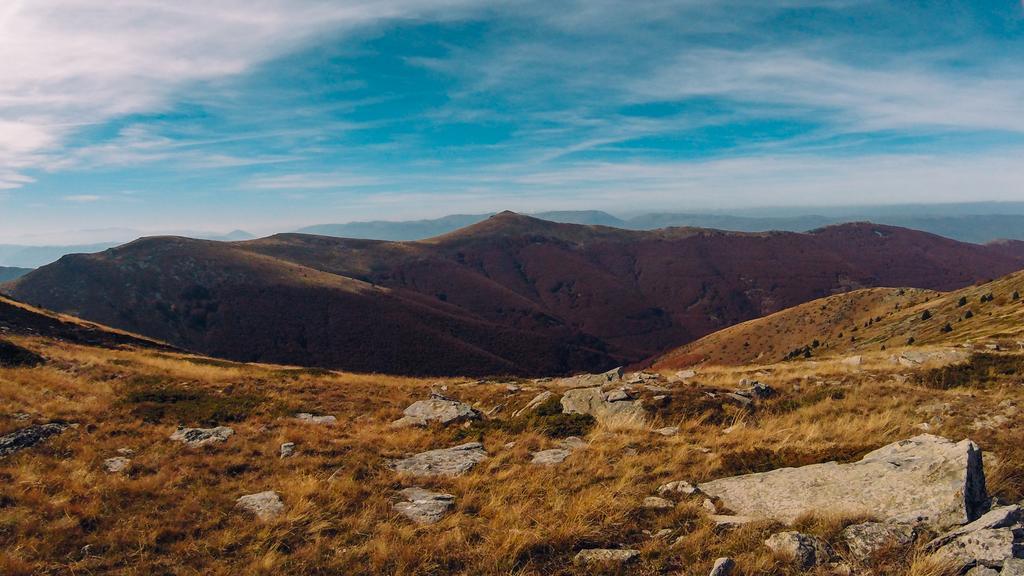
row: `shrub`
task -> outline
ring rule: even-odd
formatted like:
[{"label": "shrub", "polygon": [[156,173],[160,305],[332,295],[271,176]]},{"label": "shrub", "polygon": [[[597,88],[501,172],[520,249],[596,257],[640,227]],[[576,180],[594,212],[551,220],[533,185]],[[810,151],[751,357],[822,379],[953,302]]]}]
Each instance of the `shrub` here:
[{"label": "shrub", "polygon": [[962,296],[959,300],[957,304],[958,308],[959,307],[965,306],[968,302],[966,296]]},{"label": "shrub", "polygon": [[921,320],[924,321],[930,320],[932,318],[932,314],[930,310],[926,310],[922,313],[921,318]]},{"label": "shrub", "polygon": [[941,329],[941,332],[945,333],[949,333],[953,331],[953,328],[951,324],[947,322]]}]

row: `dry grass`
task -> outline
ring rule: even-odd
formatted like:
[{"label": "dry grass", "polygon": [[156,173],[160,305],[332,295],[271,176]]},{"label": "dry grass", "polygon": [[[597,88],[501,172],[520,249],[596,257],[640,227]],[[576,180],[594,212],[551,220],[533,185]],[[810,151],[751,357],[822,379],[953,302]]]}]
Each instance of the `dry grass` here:
[{"label": "dry grass", "polygon": [[[643,552],[630,574],[707,574],[715,557],[735,556],[741,574],[796,574],[796,569],[770,554],[761,542],[780,526],[762,522],[728,533],[715,532],[698,500],[683,500],[668,514],[643,511],[639,503],[664,482],[680,479],[699,481],[770,467],[855,458],[867,450],[920,433],[919,423],[929,422],[933,432],[955,438],[969,436],[1000,458],[990,470],[990,486],[998,495],[1015,500],[1024,495],[1024,450],[1017,447],[1021,431],[1015,417],[994,429],[972,430],[974,419],[1005,401],[1024,402],[1024,389],[1011,379],[994,383],[982,395],[972,388],[929,389],[907,370],[872,355],[860,369],[826,361],[703,370],[693,383],[673,385],[673,400],[646,423],[589,426],[586,447],[555,468],[530,466],[530,452],[553,446],[555,436],[541,418],[514,422],[509,415],[540,391],[541,386],[526,382],[522,391],[510,392],[502,382],[426,380],[225,363],[148,351],[116,351],[74,346],[36,339],[17,340],[51,359],[39,368],[0,370],[0,434],[26,425],[10,415],[26,412],[34,423],[62,419],[79,424],[57,438],[0,461],[0,574],[516,574],[590,574],[594,571],[571,564],[580,548],[628,546]],[[491,458],[461,478],[415,481],[388,470],[387,459],[468,440],[481,438]],[[438,387],[486,412],[502,404],[492,423],[467,429],[390,429],[404,407]],[[417,527],[391,511],[397,489],[412,484],[438,489],[457,496],[455,511],[435,526]],[[731,388],[741,376],[760,378],[781,392],[755,412],[701,401],[704,389]],[[215,423],[230,424],[237,433],[224,445],[190,450],[166,439],[176,426]],[[233,510],[238,495],[276,489],[288,507],[283,517],[263,524]],[[941,576],[949,569],[913,552],[864,567],[869,573]],[[840,529],[861,518],[823,516],[800,519],[799,528],[834,541]],[[101,464],[123,447],[137,450],[128,474],[106,474]],[[336,427],[308,425],[289,417],[297,410],[338,416]],[[287,441],[297,443],[296,457],[279,460],[278,446]],[[665,438],[651,431],[664,425],[680,425],[680,435]],[[653,540],[643,532],[672,529],[668,540]]]}]

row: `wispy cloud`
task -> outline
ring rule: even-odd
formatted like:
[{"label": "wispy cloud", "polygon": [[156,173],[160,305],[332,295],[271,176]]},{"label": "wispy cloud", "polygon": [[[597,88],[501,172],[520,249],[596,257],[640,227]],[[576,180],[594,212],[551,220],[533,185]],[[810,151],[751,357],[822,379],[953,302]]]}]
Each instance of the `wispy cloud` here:
[{"label": "wispy cloud", "polygon": [[63,197],[63,200],[74,203],[95,203],[106,199],[106,196],[86,194],[81,194],[79,195],[67,195]]}]

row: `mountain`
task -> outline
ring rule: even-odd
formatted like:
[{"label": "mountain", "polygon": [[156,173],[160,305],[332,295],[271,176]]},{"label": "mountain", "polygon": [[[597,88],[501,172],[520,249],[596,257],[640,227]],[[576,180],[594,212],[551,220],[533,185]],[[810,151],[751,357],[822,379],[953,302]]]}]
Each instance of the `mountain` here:
[{"label": "mountain", "polygon": [[120,244],[113,242],[73,245],[35,246],[4,244],[0,244],[0,266],[27,268],[36,268],[51,263],[68,254],[87,253],[94,253],[109,249]]},{"label": "mountain", "polygon": [[164,340],[181,347],[236,360],[294,363],[359,371],[430,375],[503,373],[541,375],[597,370],[642,360],[731,325],[827,295],[869,286],[911,286],[940,290],[954,289],[1023,268],[1023,260],[988,248],[910,230],[864,223],[829,227],[809,233],[735,233],[687,228],[646,231],[557,223],[506,212],[454,232],[419,242],[388,242],[287,233],[245,242],[225,243],[173,237],[146,238],[99,254],[67,256],[8,285],[11,293],[21,300]]},{"label": "mountain", "polygon": [[22,276],[33,270],[29,268],[5,267],[0,266],[0,283],[10,281]]},{"label": "mountain", "polygon": [[171,350],[172,348],[160,342],[68,316],[55,313],[0,296],[0,336],[18,335],[23,336],[41,337],[79,344],[110,347],[130,346]]},{"label": "mountain", "polygon": [[[442,235],[480,222],[494,215],[493,213],[470,215],[452,215],[434,219],[407,221],[382,221],[352,222],[344,224],[334,224],[316,225],[298,229],[297,233],[353,238],[399,241],[420,240]],[[604,211],[556,211],[537,213],[534,217],[555,222],[590,225],[625,226],[624,221],[605,212]]]},{"label": "mountain", "polygon": [[981,283],[947,293],[908,288],[880,288],[859,290],[813,301],[717,332],[665,354],[653,363],[655,369],[676,369],[699,363],[726,365],[778,362],[787,358],[843,356],[911,345],[958,345],[970,342],[1003,342],[1006,348],[1017,349],[1024,335],[1024,272],[1017,272],[990,282]]}]

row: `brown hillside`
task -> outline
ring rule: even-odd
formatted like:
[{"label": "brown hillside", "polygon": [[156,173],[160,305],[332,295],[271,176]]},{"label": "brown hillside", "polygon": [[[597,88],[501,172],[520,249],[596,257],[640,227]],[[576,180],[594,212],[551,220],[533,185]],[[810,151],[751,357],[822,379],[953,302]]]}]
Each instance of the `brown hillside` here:
[{"label": "brown hillside", "polygon": [[667,370],[701,363],[731,365],[778,362],[787,358],[837,356],[923,345],[957,345],[968,344],[998,346],[1005,349],[1017,349],[1024,337],[1024,272],[1018,272],[993,281],[946,293],[914,289],[867,289],[817,300],[759,319],[747,322],[713,334],[668,353],[654,363],[654,367]]},{"label": "brown hillside", "polygon": [[1020,269],[1022,260],[989,248],[904,229],[862,223],[832,227],[809,233],[736,233],[678,228],[646,232],[549,222],[505,212],[468,228],[423,242],[385,242],[287,234],[247,242],[223,243],[175,238],[148,238],[100,254],[68,256],[13,283],[12,293],[23,300],[162,339],[192,350],[238,360],[295,363],[353,370],[427,375],[507,373],[534,375],[598,370],[617,364],[637,362],[726,327],[821,297],[869,286],[904,286],[949,290]]}]

